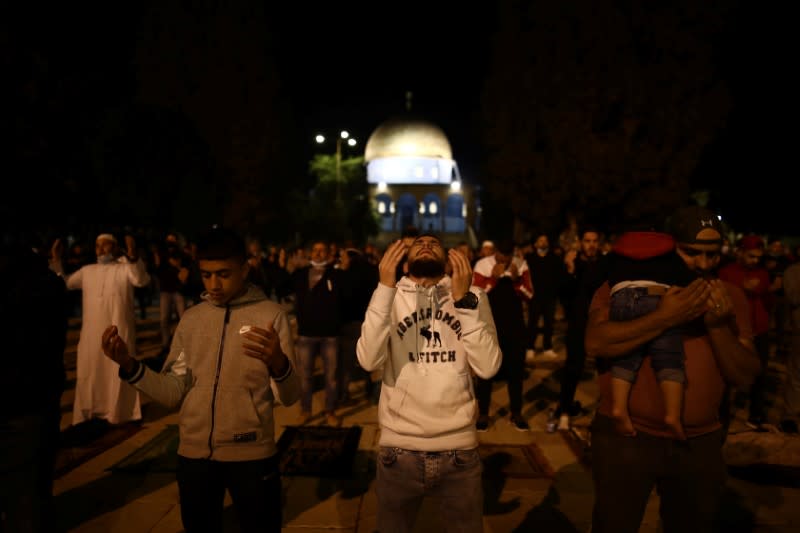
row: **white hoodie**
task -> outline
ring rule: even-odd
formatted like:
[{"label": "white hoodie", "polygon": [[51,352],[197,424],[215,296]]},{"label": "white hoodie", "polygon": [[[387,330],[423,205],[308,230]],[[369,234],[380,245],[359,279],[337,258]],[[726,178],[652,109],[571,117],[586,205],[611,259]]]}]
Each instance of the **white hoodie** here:
[{"label": "white hoodie", "polygon": [[475,285],[470,288],[480,299],[476,310],[456,309],[453,304],[450,276],[445,276],[434,286],[426,288],[403,276],[394,289],[379,283],[368,306],[357,346],[359,364],[368,372],[383,367],[383,381],[379,405],[380,445],[420,451],[439,451],[476,448],[478,444],[475,425],[476,407],[471,372],[486,380],[494,376],[500,367],[502,356],[490,307],[484,291]]}]

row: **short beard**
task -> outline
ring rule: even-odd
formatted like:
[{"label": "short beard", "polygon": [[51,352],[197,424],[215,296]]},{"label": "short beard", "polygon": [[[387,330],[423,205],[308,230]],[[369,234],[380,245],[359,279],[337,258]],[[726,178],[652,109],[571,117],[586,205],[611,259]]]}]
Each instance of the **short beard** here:
[{"label": "short beard", "polygon": [[424,259],[418,259],[408,265],[408,273],[415,278],[434,278],[443,276],[445,272],[445,267],[443,263],[434,259],[422,258]]}]

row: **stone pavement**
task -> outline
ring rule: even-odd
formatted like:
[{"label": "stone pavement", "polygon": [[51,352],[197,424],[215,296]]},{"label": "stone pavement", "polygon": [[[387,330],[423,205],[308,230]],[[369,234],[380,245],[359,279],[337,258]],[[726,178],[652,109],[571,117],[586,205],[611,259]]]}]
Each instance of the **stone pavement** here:
[{"label": "stone pavement", "polygon": [[[587,428],[592,414],[596,391],[590,368],[575,397],[584,405],[584,412],[573,420],[572,434],[546,432],[548,413],[558,395],[557,373],[563,362],[563,345],[557,337],[558,360],[542,362],[534,360],[527,365],[524,389],[524,413],[531,426],[531,432],[518,432],[508,421],[505,383],[495,384],[490,414],[494,417],[488,432],[478,434],[486,460],[484,526],[487,533],[543,531],[550,532],[589,532],[593,491],[589,470],[581,460],[589,439]],[[144,407],[144,420],[140,430],[123,442],[104,451],[55,480],[55,492],[59,523],[68,532],[171,533],[182,531],[177,487],[173,473],[112,473],[106,469],[146,443],[168,424],[177,424],[177,414],[148,401]],[[363,397],[363,385],[355,382],[350,389],[358,402],[339,410],[345,425],[361,425],[362,433],[351,479],[284,476],[284,532],[311,533],[329,531],[368,533],[374,532],[376,504],[373,481],[379,432],[376,406]],[[774,469],[750,470],[743,468],[729,482],[726,531],[788,532],[800,530],[800,479],[779,477]],[[732,456],[739,467],[758,461],[765,456],[740,436],[754,437],[743,424],[744,412],[739,412],[731,429],[741,452]],[[139,323],[140,346],[143,357],[157,353],[158,324],[153,317]],[[417,533],[443,531],[434,502],[425,501],[416,526]],[[287,425],[296,425],[299,419],[299,405],[276,409],[277,437]],[[640,532],[658,532],[658,497],[653,493]],[[543,475],[534,476],[528,472],[523,448],[529,445],[542,459]],[[69,427],[72,390],[63,396],[63,428]],[[797,445],[800,438],[770,433],[786,448]],[[228,498],[226,516],[226,531],[238,531]],[[321,412],[324,392],[315,393],[313,412]],[[69,367],[74,365],[74,341],[65,356]],[[71,341],[77,340],[77,324],[70,331]],[[779,378],[781,367],[775,363],[772,367]],[[157,317],[157,309],[150,309],[150,316]],[[321,424],[321,416],[310,423]],[[68,376],[74,380],[74,367]]]}]

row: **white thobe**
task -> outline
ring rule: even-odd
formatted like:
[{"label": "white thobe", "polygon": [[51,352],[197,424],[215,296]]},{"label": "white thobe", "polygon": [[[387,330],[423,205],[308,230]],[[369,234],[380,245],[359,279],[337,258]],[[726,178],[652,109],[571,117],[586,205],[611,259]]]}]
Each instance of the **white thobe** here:
[{"label": "white thobe", "polygon": [[119,365],[103,354],[102,347],[102,333],[109,325],[116,325],[132,356],[136,354],[135,310],[134,287],[144,287],[151,281],[143,260],[132,263],[123,258],[119,261],[106,264],[93,264],[84,266],[66,279],[67,289],[82,289],[82,324],[77,353],[77,377],[73,410],[73,425],[92,418],[102,418],[113,424],[141,419],[141,405],[138,391],[118,376]]}]

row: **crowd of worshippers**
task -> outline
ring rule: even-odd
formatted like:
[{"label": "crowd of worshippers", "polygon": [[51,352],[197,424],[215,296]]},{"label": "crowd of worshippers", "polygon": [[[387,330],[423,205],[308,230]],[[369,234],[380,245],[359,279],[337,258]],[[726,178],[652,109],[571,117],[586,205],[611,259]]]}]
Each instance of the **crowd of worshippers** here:
[{"label": "crowd of worshippers", "polygon": [[[410,227],[385,247],[319,240],[286,247],[215,226],[192,240],[174,231],[151,243],[130,234],[99,233],[91,243],[58,239],[34,246],[4,244],[0,258],[3,274],[19,277],[24,289],[4,295],[1,321],[13,347],[36,354],[36,362],[20,356],[4,378],[5,405],[21,405],[9,418],[21,421],[11,435],[34,453],[35,475],[8,474],[2,485],[23,488],[3,497],[3,517],[8,524],[45,520],[51,507],[53,446],[35,446],[59,431],[60,398],[65,386],[64,351],[67,318],[81,318],[71,425],[98,419],[116,425],[142,421],[141,394],[181,410],[178,480],[184,525],[188,532],[221,523],[222,506],[204,505],[220,486],[202,488],[190,480],[211,476],[230,491],[243,525],[269,524],[279,532],[282,510],[259,502],[281,501],[272,409],[300,403],[298,424],[343,425],[342,409],[363,401],[378,405],[381,434],[376,486],[379,531],[411,531],[422,498],[442,491],[458,495],[442,504],[442,515],[453,530],[481,531],[482,498],[477,434],[489,431],[500,415],[490,413],[493,381],[507,383],[509,424],[522,433],[532,429],[522,409],[526,366],[561,364],[558,397],[549,414],[553,430],[569,431],[573,418],[587,413],[574,397],[588,358],[594,360],[600,398],[591,423],[595,493],[593,531],[635,531],[651,488],[658,487],[662,505],[673,510],[663,524],[668,531],[711,525],[724,487],[721,446],[735,408],[747,408],[747,424],[756,429],[771,423],[786,433],[796,433],[800,407],[800,248],[792,251],[779,240],[748,234],[731,243],[714,213],[693,205],[676,211],[663,228],[636,226],[609,236],[593,226],[571,225],[557,235],[535,234],[523,244],[499,236],[475,246],[465,241],[447,248],[440,236]],[[786,362],[788,378],[782,387],[784,409],[778,420],[769,420],[765,399],[767,366],[776,357]],[[159,324],[158,352],[144,358],[137,347],[137,327],[150,318]],[[643,468],[675,441],[692,441],[674,460],[662,462],[657,472]],[[35,369],[38,391],[46,384],[48,393],[27,404],[9,399],[23,392]],[[436,460],[442,481],[434,487],[419,483],[416,475]],[[320,410],[313,412],[318,358],[324,388]],[[49,307],[33,332],[25,309]],[[260,416],[254,421],[240,406],[253,401]],[[632,475],[641,494],[623,498]],[[555,334],[558,321],[566,325],[563,339]],[[256,484],[258,493],[247,495],[240,489]],[[217,420],[204,418],[212,411],[227,414]],[[230,392],[218,397],[214,392],[220,383]]]}]

